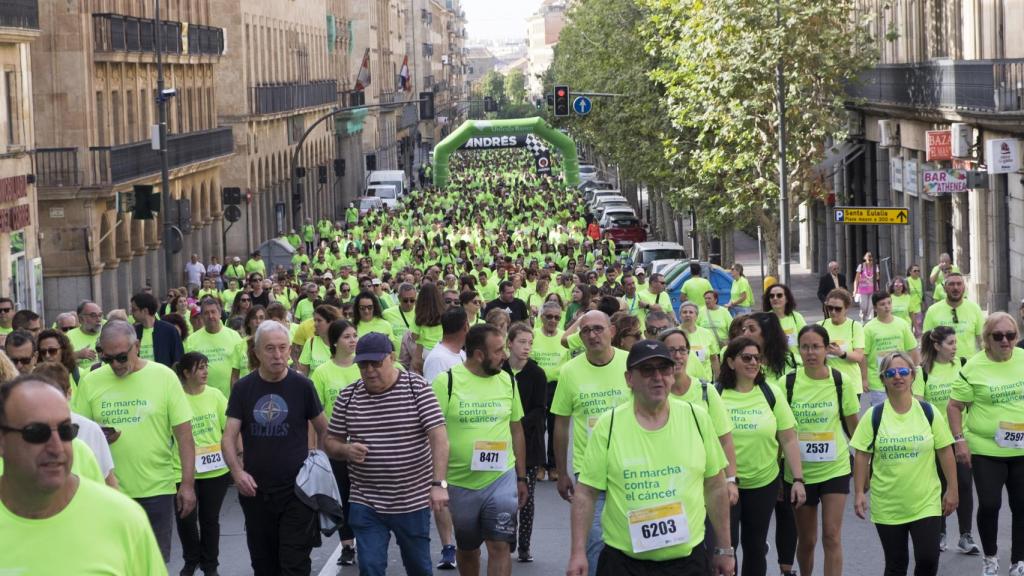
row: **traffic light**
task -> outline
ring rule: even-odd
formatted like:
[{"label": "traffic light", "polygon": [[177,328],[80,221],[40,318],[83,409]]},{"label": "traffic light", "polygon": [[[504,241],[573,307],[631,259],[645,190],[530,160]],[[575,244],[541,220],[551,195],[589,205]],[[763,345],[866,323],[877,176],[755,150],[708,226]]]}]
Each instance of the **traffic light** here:
[{"label": "traffic light", "polygon": [[320,165],[317,167],[318,177],[318,184],[324,184],[328,183],[328,170],[326,165]]},{"label": "traffic light", "polygon": [[570,112],[569,97],[569,86],[555,86],[554,91],[554,115],[557,117],[562,117],[569,116]]},{"label": "traffic light", "polygon": [[345,176],[346,172],[346,159],[335,159],[333,163],[334,167],[335,176],[339,178]]},{"label": "traffic light", "polygon": [[133,218],[137,220],[152,220],[154,212],[159,212],[160,206],[160,196],[154,193],[154,186],[150,185],[133,185],[134,205],[132,210]]},{"label": "traffic light", "polygon": [[435,118],[434,93],[432,92],[419,92],[419,100],[422,100],[419,104],[420,120],[431,120]]},{"label": "traffic light", "polygon": [[223,187],[223,204],[227,206],[232,205],[237,205],[241,204],[241,189],[238,187]]}]

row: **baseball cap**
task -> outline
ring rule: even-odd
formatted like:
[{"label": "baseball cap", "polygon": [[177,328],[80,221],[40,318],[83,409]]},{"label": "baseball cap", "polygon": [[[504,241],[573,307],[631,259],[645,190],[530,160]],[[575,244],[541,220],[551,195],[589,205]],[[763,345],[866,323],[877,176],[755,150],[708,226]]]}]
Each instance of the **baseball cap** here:
[{"label": "baseball cap", "polygon": [[635,275],[639,275],[643,274],[644,275],[646,274],[645,270],[641,267],[639,267],[635,269],[634,273]]},{"label": "baseball cap", "polygon": [[233,257],[233,262],[240,262],[240,257],[236,256]]},{"label": "baseball cap", "polygon": [[321,278],[328,279],[333,279],[333,274],[329,271],[322,274]]},{"label": "baseball cap", "polygon": [[673,363],[674,361],[667,347],[662,341],[646,339],[636,342],[631,348],[627,357],[627,369],[631,370],[641,363],[651,359],[663,359]]},{"label": "baseball cap", "polygon": [[354,362],[378,362],[393,353],[393,346],[389,337],[379,332],[370,332],[359,338],[357,344]]},{"label": "baseball cap", "polygon": [[372,285],[376,286],[382,284],[382,282],[380,278],[373,278],[372,281]]}]

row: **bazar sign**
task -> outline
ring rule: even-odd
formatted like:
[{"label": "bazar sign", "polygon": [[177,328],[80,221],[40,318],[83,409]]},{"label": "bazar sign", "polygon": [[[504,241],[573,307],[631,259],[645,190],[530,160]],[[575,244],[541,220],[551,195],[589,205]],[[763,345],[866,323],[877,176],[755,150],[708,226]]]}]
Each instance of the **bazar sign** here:
[{"label": "bazar sign", "polygon": [[951,146],[952,138],[951,130],[936,130],[932,131],[926,131],[926,161],[943,161],[952,159],[952,150]]},{"label": "bazar sign", "polygon": [[927,193],[934,196],[953,193],[966,192],[968,189],[968,184],[967,171],[960,169],[944,169],[942,170],[927,170],[923,171],[923,179],[924,187]]}]

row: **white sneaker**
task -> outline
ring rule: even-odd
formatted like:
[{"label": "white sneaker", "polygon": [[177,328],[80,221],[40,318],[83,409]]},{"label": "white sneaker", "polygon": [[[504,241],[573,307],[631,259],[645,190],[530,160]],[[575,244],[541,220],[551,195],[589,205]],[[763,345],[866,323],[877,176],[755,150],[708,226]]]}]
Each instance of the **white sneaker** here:
[{"label": "white sneaker", "polygon": [[940,552],[945,552],[947,549],[947,538],[945,533],[941,533],[940,535],[939,548]]},{"label": "white sneaker", "polygon": [[1018,561],[1011,566],[1009,572],[1009,576],[1024,576],[1024,561]]},{"label": "white sneaker", "polygon": [[983,569],[982,576],[998,576],[998,571],[999,567],[998,558],[994,556],[985,556],[983,559]]},{"label": "white sneaker", "polygon": [[958,543],[958,549],[961,553],[971,555],[976,555],[980,553],[980,551],[973,538],[970,532],[961,534]]}]

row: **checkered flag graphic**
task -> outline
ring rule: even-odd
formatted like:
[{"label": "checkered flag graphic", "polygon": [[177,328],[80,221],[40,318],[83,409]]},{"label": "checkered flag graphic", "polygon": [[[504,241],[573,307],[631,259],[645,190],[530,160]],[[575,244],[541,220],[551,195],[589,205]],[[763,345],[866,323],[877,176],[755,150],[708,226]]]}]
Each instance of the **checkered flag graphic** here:
[{"label": "checkered flag graphic", "polygon": [[548,151],[548,149],[542,140],[532,134],[528,134],[526,137],[525,146],[535,158]]}]

